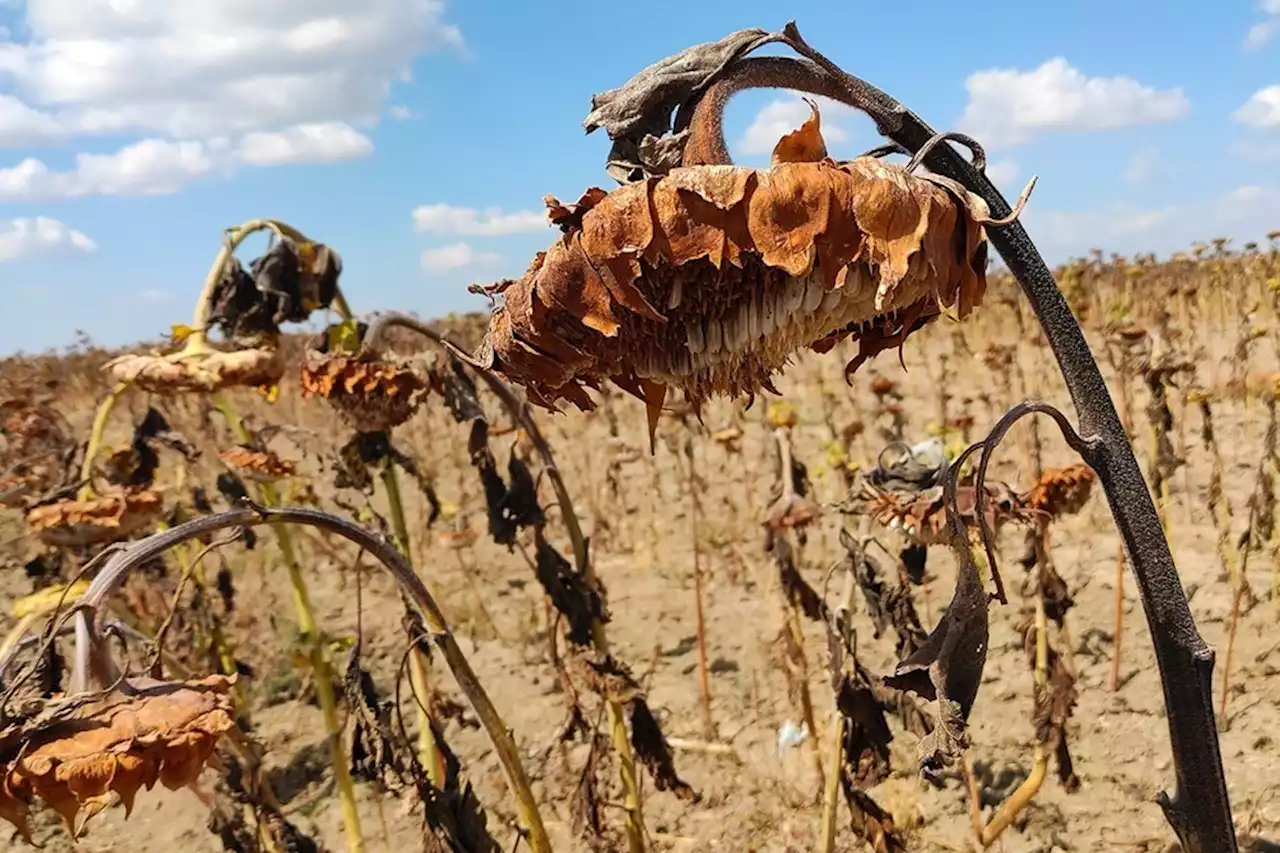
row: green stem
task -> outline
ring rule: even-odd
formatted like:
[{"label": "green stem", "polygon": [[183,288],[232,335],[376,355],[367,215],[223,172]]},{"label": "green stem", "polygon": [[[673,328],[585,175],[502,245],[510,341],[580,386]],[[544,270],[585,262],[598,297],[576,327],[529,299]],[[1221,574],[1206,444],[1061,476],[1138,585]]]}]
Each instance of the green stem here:
[{"label": "green stem", "polygon": [[79,500],[86,500],[94,496],[91,482],[95,460],[101,449],[102,441],[107,423],[116,403],[129,386],[122,383],[116,385],[99,406],[94,419],[81,467],[80,478],[84,483],[78,495]]},{"label": "green stem", "polygon": [[[415,703],[419,726],[419,749],[420,759],[427,771],[429,777],[437,789],[444,790],[446,785],[446,774],[443,756],[436,742],[427,710],[430,697],[430,659],[415,646],[410,662],[410,684],[417,699]],[[399,482],[394,461],[388,456],[382,465],[381,478],[387,496],[392,527],[398,546],[407,563],[412,564],[411,545]]]},{"label": "green stem", "polygon": [[[348,853],[363,853],[364,847],[354,787],[341,737],[341,722],[339,718],[334,690],[335,676],[327,651],[321,639],[305,581],[289,530],[284,525],[272,525],[288,572],[299,629],[306,646],[315,681],[317,699],[320,705],[329,742],[335,782],[340,798]],[[232,405],[220,394],[213,394],[212,401],[229,425],[237,442],[248,445],[252,443],[253,437]],[[260,503],[267,507],[279,506],[279,493],[271,483],[257,483]]]}]

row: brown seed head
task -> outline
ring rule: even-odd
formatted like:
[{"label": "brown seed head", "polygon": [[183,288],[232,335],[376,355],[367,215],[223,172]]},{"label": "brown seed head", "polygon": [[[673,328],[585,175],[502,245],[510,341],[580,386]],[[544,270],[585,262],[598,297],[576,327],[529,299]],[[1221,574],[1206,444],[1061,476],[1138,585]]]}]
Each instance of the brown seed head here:
[{"label": "brown seed head", "polygon": [[532,400],[547,407],[564,398],[587,410],[593,406],[584,389],[606,378],[659,408],[669,387],[679,388],[695,403],[714,395],[755,395],[800,350],[810,347],[824,353],[845,337],[860,341],[859,355],[846,368],[850,372],[879,351],[899,346],[907,337],[951,307],[963,319],[981,300],[986,288],[985,205],[939,177],[909,175],[904,168],[866,156],[838,165],[812,140],[813,133],[792,134],[781,144],[769,169],[721,165],[680,167],[663,176],[626,184],[608,193],[590,191],[571,207],[548,198],[554,222],[565,232],[548,250],[537,255],[522,279],[507,284],[478,357],[527,389]]},{"label": "brown seed head", "polygon": [[196,781],[220,737],[234,727],[234,709],[231,693],[234,678],[214,674],[196,681],[171,683],[136,678],[102,699],[85,704],[65,714],[51,715],[47,723],[37,718],[0,728],[0,817],[12,823],[29,842],[27,815],[37,798],[59,813],[76,836],[86,822],[109,805],[114,794],[119,794],[128,816],[139,789],[151,789],[157,781],[172,791]]},{"label": "brown seed head", "polygon": [[149,489],[129,489],[116,487],[99,496],[83,500],[67,500],[35,507],[26,514],[26,526],[46,544],[56,547],[77,547],[96,544],[105,544],[126,539],[147,526],[159,516],[164,508],[161,495]]},{"label": "brown seed head", "polygon": [[264,388],[274,386],[285,372],[284,360],[275,349],[254,348],[227,352],[218,351],[184,360],[176,360],[157,355],[131,354],[116,358],[104,365],[114,381],[132,384],[140,389],[164,394],[187,392],[211,393],[230,387],[242,386]]},{"label": "brown seed head", "polygon": [[304,397],[318,396],[330,402],[359,432],[380,432],[402,424],[415,413],[428,391],[426,383],[408,368],[391,362],[366,360],[351,356],[325,354],[311,351],[301,369],[301,384]]}]

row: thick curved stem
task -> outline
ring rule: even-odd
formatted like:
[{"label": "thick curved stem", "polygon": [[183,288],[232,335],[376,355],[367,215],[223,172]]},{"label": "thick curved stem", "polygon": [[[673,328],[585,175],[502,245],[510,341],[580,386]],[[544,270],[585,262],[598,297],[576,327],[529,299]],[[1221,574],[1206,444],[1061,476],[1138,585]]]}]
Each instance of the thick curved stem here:
[{"label": "thick curved stem", "polygon": [[[491,371],[473,359],[440,332],[407,316],[387,313],[369,327],[364,340],[365,351],[378,354],[382,337],[390,328],[401,327],[423,335],[472,368],[500,400],[513,418],[526,432],[542,460],[543,467],[552,483],[573,548],[576,570],[594,582],[594,572],[578,515],[557,465],[551,448],[531,415],[527,402],[520,399],[510,386]],[[634,754],[626,726],[625,710],[617,699],[606,697],[606,707],[611,740],[619,759],[619,772],[624,790],[625,823],[630,853],[643,853],[646,848],[643,813]],[[603,623],[594,619],[591,626],[593,646],[602,657],[610,656],[610,647]]]},{"label": "thick curved stem", "polygon": [[[271,524],[279,531],[288,523],[310,526],[341,536],[373,556],[383,565],[417,608],[431,634],[431,640],[441,652],[492,741],[505,770],[532,850],[536,853],[551,853],[551,847],[519,756],[518,747],[459,646],[435,600],[395,545],[352,523],[319,510],[254,506],[203,516],[135,542],[117,552],[104,566],[80,601],[81,610],[77,614],[77,645],[75,654],[77,671],[82,671],[82,661],[101,656],[98,650],[106,648],[101,640],[99,617],[106,599],[122,585],[130,572],[175,546],[223,529]],[[106,673],[95,673],[96,679]]]},{"label": "thick curved stem", "polygon": [[[1152,638],[1163,689],[1174,762],[1176,789],[1172,798],[1162,794],[1160,804],[1185,850],[1235,853],[1237,846],[1215,723],[1212,689],[1214,653],[1198,632],[1153,501],[1094,356],[1055,279],[1020,222],[989,226],[988,236],[1030,302],[1057,362],[1079,417],[1079,432],[1093,441],[1083,459],[1097,472],[1133,568]],[[773,39],[787,44],[808,60],[790,59],[779,85],[833,98],[860,109],[875,121],[880,133],[914,156],[935,138],[937,132],[890,95],[842,70],[807,44],[792,21]],[[924,165],[937,174],[952,179],[985,201],[994,220],[1007,218],[1013,210],[988,178],[950,145],[941,144],[924,156]],[[787,63],[788,59],[768,57],[770,64]]]}]

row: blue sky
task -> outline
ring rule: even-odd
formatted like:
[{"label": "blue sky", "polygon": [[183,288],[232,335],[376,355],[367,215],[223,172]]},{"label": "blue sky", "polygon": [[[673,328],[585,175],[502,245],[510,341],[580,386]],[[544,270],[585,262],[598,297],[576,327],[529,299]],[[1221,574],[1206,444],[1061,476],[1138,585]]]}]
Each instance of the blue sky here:
[{"label": "blue sky", "polygon": [[[344,288],[357,310],[396,308],[427,315],[485,307],[465,286],[518,275],[554,235],[542,219],[544,194],[574,199],[586,186],[614,186],[602,170],[608,139],[580,128],[592,94],[620,84],[643,66],[685,47],[748,26],[777,30],[792,17],[812,44],[846,69],[888,90],[938,128],[970,131],[988,146],[993,176],[1011,199],[1034,173],[1041,178],[1023,220],[1051,262],[1099,248],[1167,253],[1218,235],[1255,240],[1280,222],[1280,0],[942,4],[698,2],[623,3],[410,0],[24,0],[0,0],[0,347],[0,353],[66,346],[79,328],[107,345],[156,336],[187,318],[225,227],[253,217],[276,217],[337,248],[345,260]],[[771,144],[808,111],[791,92],[741,93],[730,105],[727,130],[738,161],[762,165]],[[870,122],[846,109],[822,103],[829,145],[836,156],[852,156],[878,142]]]}]

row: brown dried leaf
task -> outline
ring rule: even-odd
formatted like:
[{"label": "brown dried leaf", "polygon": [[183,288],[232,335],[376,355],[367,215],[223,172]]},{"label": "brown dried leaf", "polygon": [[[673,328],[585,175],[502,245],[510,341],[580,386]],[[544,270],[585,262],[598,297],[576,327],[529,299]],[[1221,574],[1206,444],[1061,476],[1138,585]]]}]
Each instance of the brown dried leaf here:
[{"label": "brown dried leaf", "polygon": [[157,355],[129,354],[111,360],[103,367],[115,382],[129,383],[143,390],[164,394],[188,392],[210,393],[227,388],[239,386],[269,388],[277,384],[285,369],[284,361],[277,350],[256,348],[227,352],[217,351],[197,357],[180,360]]},{"label": "brown dried leaf", "polygon": [[957,585],[950,604],[922,647],[900,663],[885,683],[892,688],[908,690],[929,701],[936,700],[938,717],[935,729],[920,744],[920,766],[927,775],[934,775],[953,762],[968,746],[965,723],[975,701],[980,684],[988,646],[989,600],[967,543],[958,543],[954,549],[958,563]]},{"label": "brown dried leaf", "polygon": [[138,790],[151,788],[158,781],[171,791],[195,782],[220,737],[234,727],[233,677],[213,675],[195,681],[171,683],[137,678],[104,698],[76,706],[74,698],[63,713],[52,703],[40,718],[0,730],[0,816],[9,821],[30,841],[26,820],[31,806],[38,798],[59,813],[76,836],[82,831],[84,823],[110,804],[113,793],[119,795],[128,816]]}]

